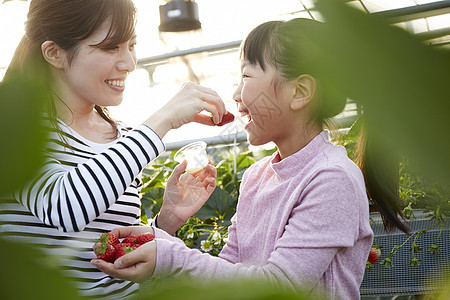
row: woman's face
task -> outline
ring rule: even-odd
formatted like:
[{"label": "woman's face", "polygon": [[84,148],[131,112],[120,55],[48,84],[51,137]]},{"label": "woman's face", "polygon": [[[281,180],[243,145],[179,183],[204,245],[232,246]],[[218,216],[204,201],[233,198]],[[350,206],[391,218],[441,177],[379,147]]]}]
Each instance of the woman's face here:
[{"label": "woman's face", "polygon": [[248,134],[249,143],[253,145],[261,145],[270,142],[276,143],[285,138],[290,130],[287,126],[289,118],[287,118],[289,100],[287,91],[284,87],[286,83],[278,74],[278,73],[272,66],[267,66],[265,71],[258,65],[252,65],[247,61],[243,60],[241,66],[241,80],[233,96],[234,100],[239,103],[239,111],[242,117],[247,117],[247,121],[245,128]]},{"label": "woman's face", "polygon": [[115,106],[122,102],[125,83],[128,73],[134,70],[137,62],[135,49],[136,39],[135,37],[110,49],[103,49],[92,46],[102,42],[107,35],[110,23],[106,22],[100,29],[88,38],[81,42],[73,59],[69,66],[66,62],[63,72],[59,74],[62,84],[62,89],[63,100],[81,105],[86,105]]}]

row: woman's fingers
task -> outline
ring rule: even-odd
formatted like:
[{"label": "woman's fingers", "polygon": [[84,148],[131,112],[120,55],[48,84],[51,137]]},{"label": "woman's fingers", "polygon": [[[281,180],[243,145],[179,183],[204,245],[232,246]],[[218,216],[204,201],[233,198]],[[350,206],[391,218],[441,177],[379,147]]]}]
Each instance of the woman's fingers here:
[{"label": "woman's fingers", "polygon": [[204,125],[213,126],[217,125],[212,121],[210,116],[203,114],[199,113],[194,117],[193,121],[197,123],[203,124]]},{"label": "woman's fingers", "polygon": [[[213,90],[209,88],[190,82],[183,84],[182,89],[179,94],[182,95],[190,95],[191,99],[195,101],[201,100],[196,104],[192,103],[191,105],[195,105],[199,111],[196,113],[199,113],[204,110],[212,114],[215,124],[220,123],[222,117],[226,112],[225,104],[217,93]],[[200,118],[201,123],[207,125],[211,125],[211,123],[207,122],[205,118]]]},{"label": "woman's fingers", "polygon": [[199,85],[197,86],[198,90],[204,93],[206,95],[205,96],[202,100],[210,103],[217,107],[218,110],[221,115],[221,116],[226,113],[226,108],[224,103],[221,98],[217,93],[217,92],[210,88]]}]

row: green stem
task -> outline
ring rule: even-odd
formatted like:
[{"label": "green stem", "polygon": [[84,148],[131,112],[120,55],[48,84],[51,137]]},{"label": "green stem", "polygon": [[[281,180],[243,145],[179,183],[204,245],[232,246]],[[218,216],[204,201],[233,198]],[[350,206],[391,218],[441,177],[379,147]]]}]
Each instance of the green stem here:
[{"label": "green stem", "polygon": [[447,221],[446,217],[443,225],[442,225],[439,233],[437,238],[434,243],[435,246],[438,241],[441,235],[441,233],[442,233]]},{"label": "green stem", "polygon": [[[412,234],[399,246],[394,246],[389,257],[393,257],[399,249],[405,245],[414,235],[415,237],[414,242],[416,242],[417,238],[422,234],[426,232],[435,226],[440,222],[438,221],[436,222],[426,229],[417,231]],[[395,248],[395,252],[394,250]],[[414,254],[413,255],[414,257]]]}]

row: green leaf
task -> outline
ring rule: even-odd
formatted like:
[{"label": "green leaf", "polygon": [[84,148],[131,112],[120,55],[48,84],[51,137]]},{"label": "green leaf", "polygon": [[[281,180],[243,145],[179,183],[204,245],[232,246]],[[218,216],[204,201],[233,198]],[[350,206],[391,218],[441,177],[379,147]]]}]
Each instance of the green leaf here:
[{"label": "green leaf", "polygon": [[312,57],[310,63],[318,72],[320,80],[336,91],[363,105],[366,124],[372,135],[380,153],[384,156],[390,152],[404,153],[416,162],[421,171],[434,178],[442,178],[450,183],[450,139],[446,138],[450,126],[448,92],[448,84],[450,80],[450,57],[447,51],[424,44],[417,37],[398,27],[390,24],[374,15],[367,14],[341,1],[329,0],[320,0],[315,3],[318,10],[325,20],[323,28],[306,28],[298,33],[302,38],[300,49],[307,48]]},{"label": "green leaf", "polygon": [[1,299],[64,299],[71,300],[80,299],[76,289],[69,283],[58,269],[55,257],[47,255],[38,249],[29,245],[21,244],[0,239],[0,257],[2,257],[2,272],[0,272],[0,283]]},{"label": "green leaf", "polygon": [[428,248],[428,251],[432,254],[438,254],[440,251],[439,247],[435,244],[432,244],[434,245],[430,245]]},{"label": "green leaf", "polygon": [[216,188],[209,198],[205,204],[194,216],[201,219],[207,219],[219,216],[225,214],[229,207],[234,204],[234,199],[226,192],[219,187]]},{"label": "green leaf", "polygon": [[415,258],[411,260],[410,265],[411,266],[419,266],[421,264],[421,260],[420,260],[416,258]]},{"label": "green leaf", "polygon": [[41,115],[43,103],[49,98],[48,92],[44,93],[34,82],[39,83],[39,78],[21,79],[18,78],[7,82],[0,83],[0,125],[3,130],[0,133],[0,139],[2,143],[0,150],[0,194],[5,194],[20,187],[28,181],[32,179],[40,167],[43,160],[43,148],[44,142],[47,136],[47,132],[41,124]]},{"label": "green leaf", "polygon": [[414,242],[411,246],[411,249],[410,250],[414,253],[416,253],[422,250],[422,248],[421,248],[415,243]]},{"label": "green leaf", "polygon": [[394,266],[392,262],[389,258],[386,258],[379,263],[390,269],[391,268]]}]

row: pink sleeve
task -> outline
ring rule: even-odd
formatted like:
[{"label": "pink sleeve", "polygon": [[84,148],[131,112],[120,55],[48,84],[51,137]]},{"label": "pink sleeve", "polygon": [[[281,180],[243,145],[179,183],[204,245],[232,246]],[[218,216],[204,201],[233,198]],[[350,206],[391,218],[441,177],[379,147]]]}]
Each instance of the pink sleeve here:
[{"label": "pink sleeve", "polygon": [[305,284],[311,277],[320,278],[328,267],[338,249],[332,248],[317,248],[313,249],[301,248],[280,248],[273,252],[268,262],[264,265],[253,265],[249,266],[241,263],[232,263],[222,258],[203,253],[196,249],[191,249],[182,244],[163,239],[156,239],[157,246],[156,265],[153,276],[163,276],[187,274],[197,277],[220,279],[235,279],[239,277],[267,280],[294,288],[301,284]]},{"label": "pink sleeve", "polygon": [[[282,282],[292,287],[309,283],[313,286],[321,278],[332,262],[339,248],[353,245],[357,235],[359,215],[357,201],[351,182],[342,177],[343,172],[335,170],[321,172],[312,181],[310,186],[302,193],[299,205],[292,210],[284,232],[278,239],[270,256],[265,264],[238,263],[237,250],[237,243],[232,226],[230,234],[230,247],[224,251],[222,257],[214,257],[171,240],[157,239],[157,256],[154,276],[159,276],[187,274],[194,276],[209,278],[234,278],[238,276],[267,279],[276,282]],[[325,185],[323,180],[328,181]],[[260,250],[255,247],[254,251]]]},{"label": "pink sleeve", "polygon": [[223,248],[219,255],[219,257],[220,257],[230,262],[237,262],[239,261],[238,256],[238,243],[236,233],[236,213],[231,219],[232,224],[228,229],[228,238],[226,244]]}]

